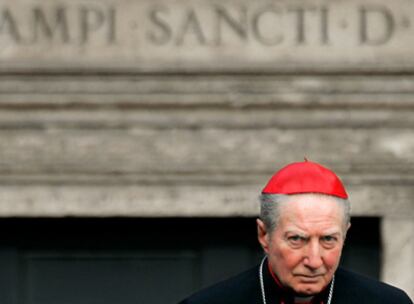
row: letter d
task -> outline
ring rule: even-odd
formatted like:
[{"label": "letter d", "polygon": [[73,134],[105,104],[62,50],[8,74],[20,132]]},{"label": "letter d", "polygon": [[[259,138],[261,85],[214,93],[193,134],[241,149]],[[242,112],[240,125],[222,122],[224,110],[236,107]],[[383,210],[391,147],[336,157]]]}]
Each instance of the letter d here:
[{"label": "letter d", "polygon": [[[360,8],[360,44],[367,45],[375,46],[382,45],[388,42],[391,38],[394,32],[395,26],[394,18],[391,13],[387,8],[378,6],[364,6]],[[381,24],[384,26],[377,26]]]}]

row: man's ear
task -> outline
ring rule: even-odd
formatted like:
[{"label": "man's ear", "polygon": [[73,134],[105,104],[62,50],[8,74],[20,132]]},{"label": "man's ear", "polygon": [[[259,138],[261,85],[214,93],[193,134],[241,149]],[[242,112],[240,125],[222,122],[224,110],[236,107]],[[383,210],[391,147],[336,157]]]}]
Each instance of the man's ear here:
[{"label": "man's ear", "polygon": [[259,219],[256,220],[257,224],[257,228],[258,240],[262,247],[266,254],[269,250],[269,234],[263,221]]}]

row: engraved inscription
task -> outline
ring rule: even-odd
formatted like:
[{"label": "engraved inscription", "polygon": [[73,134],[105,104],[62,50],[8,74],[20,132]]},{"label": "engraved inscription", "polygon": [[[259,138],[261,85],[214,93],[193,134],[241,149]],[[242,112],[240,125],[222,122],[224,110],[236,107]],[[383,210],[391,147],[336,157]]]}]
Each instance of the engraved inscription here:
[{"label": "engraved inscription", "polygon": [[[147,30],[148,42],[159,46],[173,44],[180,46],[185,44],[187,39],[199,45],[212,46],[218,46],[226,44],[223,32],[232,33],[240,42],[245,43],[252,41],[263,46],[276,46],[289,41],[296,45],[316,44],[321,46],[330,44],[330,32],[335,30],[335,26],[347,30],[349,21],[345,19],[337,24],[331,23],[330,10],[329,6],[311,7],[298,7],[271,5],[262,7],[254,8],[249,10],[244,6],[230,9],[220,6],[211,6],[211,18],[215,31],[208,33],[207,28],[211,26],[211,22],[203,22],[203,18],[198,15],[197,11],[191,8],[184,8],[179,13],[178,18],[172,18],[175,12],[166,6],[159,6],[148,9],[148,16],[151,24]],[[359,18],[351,21],[356,24],[357,31],[349,34],[361,45],[379,46],[387,43],[392,39],[396,29],[395,18],[390,10],[383,6],[365,6],[355,7]],[[409,27],[411,22],[404,16],[404,27]],[[181,21],[173,23],[172,19]]]},{"label": "engraved inscription", "polygon": [[116,41],[116,11],[115,7],[109,7],[103,8],[83,5],[71,10],[65,7],[44,8],[39,6],[30,8],[26,13],[27,18],[22,18],[9,8],[2,8],[0,11],[0,39],[6,39],[17,44],[27,44],[32,45],[47,42],[82,45],[87,44],[94,39],[98,38],[103,42],[110,45]]},{"label": "engraved inscription", "polygon": [[[329,42],[328,24],[329,12],[328,7],[284,7],[276,5],[266,5],[268,6],[248,8],[243,6],[228,8],[221,6],[211,6],[209,12],[209,22],[205,22],[206,17],[200,15],[195,8],[185,8],[177,12],[166,6],[158,6],[148,9],[148,17],[150,21],[150,26],[147,30],[148,43],[153,43],[160,46],[172,44],[181,46],[191,42],[199,45],[212,46],[220,46],[228,43],[224,37],[224,33],[236,37],[238,42],[243,43],[253,42],[265,46],[274,46],[289,41],[297,45],[304,45],[310,42],[309,36],[312,36],[317,44],[323,45]],[[290,37],[287,37],[288,33],[284,30],[287,25]],[[178,18],[179,22],[172,22]],[[212,27],[213,31],[208,30]]]},{"label": "engraved inscription", "polygon": [[[275,46],[287,43],[298,45],[315,44],[323,46],[331,43],[330,34],[336,27],[345,29],[350,21],[345,19],[338,23],[331,22],[331,6],[298,6],[270,4],[265,6],[243,5],[237,6],[211,5],[207,12],[193,7],[181,7],[177,9],[167,5],[154,5],[147,8],[143,17],[148,20],[146,28],[136,27],[145,32],[146,43],[158,46],[169,45],[183,46],[194,43],[201,46],[219,46],[227,44],[226,37],[236,38],[239,43],[257,43],[263,46]],[[117,41],[118,22],[127,21],[117,19],[119,7],[113,6],[93,6],[84,4],[74,8],[59,6],[52,8],[45,8],[38,6],[28,8],[24,18],[8,7],[0,8],[0,38],[9,40],[17,44],[34,44],[46,41],[65,44],[85,45],[94,40],[99,40],[103,43],[112,44]],[[362,45],[383,45],[391,40],[396,30],[395,16],[387,7],[363,5],[355,8],[359,17],[352,22],[357,24],[358,31],[350,34]],[[404,27],[410,27],[410,20],[404,16]],[[138,25],[140,20],[129,20]]]},{"label": "engraved inscription", "polygon": [[368,63],[374,66],[379,62],[392,66],[393,62],[406,63],[414,62],[414,56],[408,51],[412,48],[414,3],[403,0],[386,1],[382,0],[350,0],[346,1],[302,0],[255,1],[241,0],[208,1],[188,0],[165,1],[141,0],[137,1],[121,0],[62,0],[58,2],[47,0],[4,0],[0,5],[0,62],[3,67],[34,62],[48,65],[48,60],[58,64],[63,61],[70,66],[74,63],[101,66],[129,66],[151,68],[166,65],[172,67],[201,64],[209,68],[228,66],[235,67],[260,65],[264,67],[290,64],[298,66],[308,63],[312,68],[321,63],[342,65]]}]

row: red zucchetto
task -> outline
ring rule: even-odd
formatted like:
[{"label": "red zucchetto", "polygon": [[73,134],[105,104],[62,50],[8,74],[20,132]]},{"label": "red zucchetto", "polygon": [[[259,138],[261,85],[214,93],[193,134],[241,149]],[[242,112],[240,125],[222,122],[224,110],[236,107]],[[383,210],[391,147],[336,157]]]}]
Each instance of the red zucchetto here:
[{"label": "red zucchetto", "polygon": [[316,163],[305,160],[307,161],[292,163],[284,167],[273,175],[262,191],[262,194],[289,194],[312,193],[320,193],[339,197],[345,199],[349,198],[341,181],[334,172]]}]

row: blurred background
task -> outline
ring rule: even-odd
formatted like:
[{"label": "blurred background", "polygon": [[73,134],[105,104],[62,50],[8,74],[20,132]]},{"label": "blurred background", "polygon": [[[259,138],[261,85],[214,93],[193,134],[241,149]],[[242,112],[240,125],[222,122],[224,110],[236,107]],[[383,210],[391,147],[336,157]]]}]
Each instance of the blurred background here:
[{"label": "blurred background", "polygon": [[255,219],[258,213],[258,195],[270,176],[285,164],[306,158],[321,163],[337,172],[348,189],[352,205],[352,225],[343,254],[342,264],[353,270],[398,286],[414,298],[414,55],[414,4],[404,0],[351,0],[347,1],[299,0],[260,1],[234,0],[154,0],[0,0],[0,302],[6,304],[38,304],[175,303],[196,290],[256,265],[262,256],[256,237]]}]

